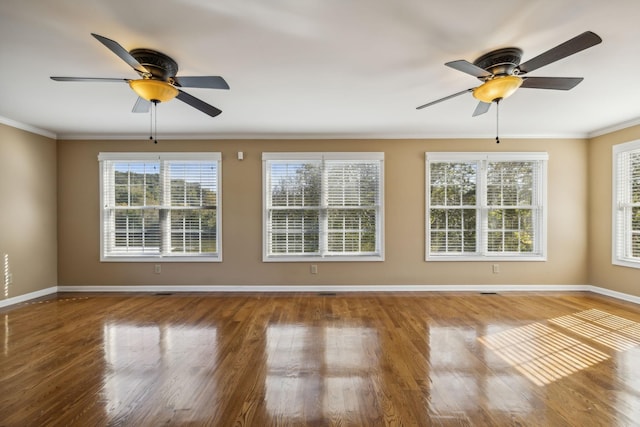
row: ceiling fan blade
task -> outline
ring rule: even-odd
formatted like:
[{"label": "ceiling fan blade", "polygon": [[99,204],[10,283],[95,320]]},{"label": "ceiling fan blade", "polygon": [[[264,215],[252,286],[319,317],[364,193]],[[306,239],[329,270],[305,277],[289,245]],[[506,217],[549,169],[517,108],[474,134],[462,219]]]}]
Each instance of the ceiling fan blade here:
[{"label": "ceiling fan blade", "polygon": [[472,92],[475,88],[470,88],[448,96],[439,99],[420,106],[416,107],[416,109],[421,109],[447,100],[458,96],[468,92]]},{"label": "ceiling fan blade", "polygon": [[457,61],[446,62],[445,65],[478,78],[483,77],[488,77],[492,75],[486,71],[479,67],[468,61],[464,60],[455,60]]},{"label": "ceiling fan blade", "polygon": [[133,113],[148,113],[150,110],[151,106],[151,102],[144,99],[145,98],[138,97],[136,101],[132,110]]},{"label": "ceiling fan blade", "polygon": [[187,93],[180,90],[176,98],[195,108],[212,117],[215,117],[221,113],[222,111]]},{"label": "ceiling fan blade", "polygon": [[590,31],[587,31],[541,54],[527,61],[519,66],[518,68],[521,74],[527,73],[544,66],[579,52],[602,42],[602,39],[596,34]]},{"label": "ceiling fan blade", "polygon": [[183,76],[179,77],[175,77],[174,80],[176,86],[183,87],[199,88],[222,89],[229,89],[229,86],[225,80],[225,79],[219,76]]},{"label": "ceiling fan blade", "polygon": [[57,81],[80,82],[128,82],[130,79],[114,78],[101,78],[79,77],[60,77],[52,76],[51,79]]},{"label": "ceiling fan blade", "polygon": [[99,35],[92,33],[90,34],[99,41],[129,65],[136,71],[141,74],[150,74],[150,71],[141,64],[124,48],[120,44],[115,41]]},{"label": "ceiling fan blade", "polygon": [[560,90],[570,90],[583,81],[583,78],[561,77],[523,77],[523,82],[521,86],[523,88],[547,89]]},{"label": "ceiling fan blade", "polygon": [[484,114],[489,111],[491,104],[492,103],[487,103],[480,101],[477,106],[472,115],[473,117]]}]

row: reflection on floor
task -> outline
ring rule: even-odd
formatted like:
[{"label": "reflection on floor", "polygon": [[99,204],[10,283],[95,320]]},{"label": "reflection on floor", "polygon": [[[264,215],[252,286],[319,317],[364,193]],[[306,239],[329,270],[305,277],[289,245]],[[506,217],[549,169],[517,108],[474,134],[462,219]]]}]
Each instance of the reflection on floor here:
[{"label": "reflection on floor", "polygon": [[640,345],[640,323],[619,317],[597,309],[591,309],[568,315],[549,319],[548,325],[538,322],[478,338],[480,342],[490,349],[538,386],[543,386],[610,358],[609,355],[587,344],[584,340],[599,344],[619,352],[627,350]]},{"label": "reflection on floor", "polygon": [[637,306],[587,294],[471,294],[429,293],[385,294],[369,293],[324,295],[306,294],[184,294],[177,295],[139,294],[63,294],[27,303],[0,313],[0,426],[48,425],[83,426],[121,425],[228,426],[473,426],[591,426],[637,425],[640,418],[640,312]]},{"label": "reflection on floor", "polygon": [[551,323],[566,329],[580,336],[591,340],[617,351],[624,351],[640,345],[640,323],[622,318],[597,309],[591,309],[582,312],[550,319]]}]

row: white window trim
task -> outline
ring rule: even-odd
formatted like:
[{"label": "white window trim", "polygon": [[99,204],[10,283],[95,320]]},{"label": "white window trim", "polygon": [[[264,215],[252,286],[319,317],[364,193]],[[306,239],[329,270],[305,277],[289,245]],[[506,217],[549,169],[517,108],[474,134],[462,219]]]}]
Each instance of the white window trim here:
[{"label": "white window trim", "polygon": [[[361,262],[384,261],[384,204],[384,152],[378,152],[263,152],[262,157],[262,208],[263,214],[262,218],[263,236],[263,262]],[[285,161],[287,160],[352,160],[356,161],[377,160],[381,162],[380,171],[379,192],[380,204],[377,221],[379,254],[354,256],[346,255],[293,255],[281,254],[273,255],[268,253],[268,232],[267,228],[268,214],[267,206],[268,202],[267,191],[268,174],[267,161]]]},{"label": "white window trim", "polygon": [[[425,152],[425,261],[463,261],[467,262],[482,261],[534,261],[538,262],[547,260],[547,214],[548,210],[547,171],[549,155],[545,152]],[[430,180],[430,161],[457,161],[455,160],[465,161],[543,161],[541,169],[540,184],[542,209],[540,223],[540,233],[538,242],[540,246],[540,255],[505,254],[493,255],[477,252],[473,255],[435,255],[430,253],[430,202],[429,198]],[[485,185],[481,179],[477,182],[477,186]],[[481,224],[477,224],[479,236]],[[477,204],[483,202],[478,199]],[[487,209],[483,205],[482,209]]]},{"label": "white window trim", "polygon": [[[99,165],[100,201],[100,262],[107,262],[179,262],[222,262],[222,184],[221,180],[222,174],[221,152],[174,152],[152,153],[128,152],[101,152],[98,156]],[[168,256],[160,254],[156,255],[132,256],[105,256],[104,225],[104,178],[103,161],[127,161],[125,160],[140,161],[161,161],[165,160],[186,161],[209,160],[217,162],[217,205],[216,209],[217,237],[217,254],[204,256],[180,255],[176,254]]]},{"label": "white window trim", "polygon": [[627,152],[640,149],[640,140],[636,140],[625,143],[612,146],[612,239],[612,264],[622,266],[634,268],[640,268],[640,260],[631,259],[623,256],[620,252],[621,246],[626,243],[618,241],[619,235],[618,231],[620,221],[624,221],[621,214],[621,206],[622,202],[619,198],[619,186],[621,179],[620,172],[618,165],[619,156]]}]

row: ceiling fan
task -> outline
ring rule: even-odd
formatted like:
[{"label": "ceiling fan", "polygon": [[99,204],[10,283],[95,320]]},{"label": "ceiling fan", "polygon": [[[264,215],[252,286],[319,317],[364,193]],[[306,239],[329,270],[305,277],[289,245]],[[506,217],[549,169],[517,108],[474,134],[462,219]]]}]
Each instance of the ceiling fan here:
[{"label": "ceiling fan", "polygon": [[181,90],[180,88],[230,89],[227,83],[221,76],[177,76],[178,66],[174,60],[161,52],[144,48],[135,49],[128,51],[115,41],[105,37],[92,33],[94,37],[134,69],[140,77],[139,79],[113,78],[67,77],[51,77],[52,80],[59,81],[86,82],[127,82],[138,96],[137,100],[133,108],[133,112],[149,112],[151,105],[170,100],[176,98],[212,117],[219,115],[223,111]]},{"label": "ceiling fan", "polygon": [[520,63],[523,51],[516,47],[501,48],[487,53],[479,57],[472,63],[465,60],[448,61],[445,65],[473,76],[483,82],[480,86],[467,89],[417,107],[421,109],[461,95],[470,92],[480,101],[472,115],[476,116],[486,113],[493,102],[497,103],[511,95],[519,88],[567,90],[572,89],[584,79],[580,77],[528,77],[528,73],[542,67],[579,52],[602,42],[601,38],[591,31],[587,31],[521,64]]}]

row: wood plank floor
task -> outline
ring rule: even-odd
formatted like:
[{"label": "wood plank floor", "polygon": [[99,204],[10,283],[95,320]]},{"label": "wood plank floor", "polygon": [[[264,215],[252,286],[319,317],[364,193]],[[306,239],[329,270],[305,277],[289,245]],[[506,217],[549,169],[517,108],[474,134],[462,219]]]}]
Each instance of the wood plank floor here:
[{"label": "wood plank floor", "polygon": [[509,293],[493,295],[462,293],[256,294],[62,294],[0,310],[0,426],[432,426],[624,426],[640,424],[640,307],[591,293]]}]

